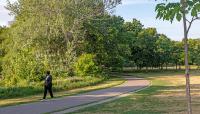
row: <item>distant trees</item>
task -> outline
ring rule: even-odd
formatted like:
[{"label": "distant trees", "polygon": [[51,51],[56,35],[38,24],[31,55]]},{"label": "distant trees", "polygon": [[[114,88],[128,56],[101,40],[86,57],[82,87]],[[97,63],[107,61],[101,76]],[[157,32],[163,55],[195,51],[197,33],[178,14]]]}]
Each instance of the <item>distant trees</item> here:
[{"label": "distant trees", "polygon": [[200,65],[200,39],[189,39],[189,56],[190,54],[189,58],[190,56],[189,60],[189,64],[193,65],[197,65],[199,69]]},{"label": "distant trees", "polygon": [[[145,68],[147,69],[149,68],[166,69],[170,66],[173,67],[175,66],[176,69],[180,69],[183,64],[184,66],[184,49],[183,51],[184,43],[181,41],[173,41],[169,39],[166,35],[157,33],[156,29],[154,28],[143,28],[143,26],[138,20],[132,19],[135,21],[131,22],[128,22],[124,23],[125,30],[126,30],[129,42],[129,43],[131,54],[129,57],[128,64],[129,62],[128,66],[133,66],[138,68],[139,69]],[[199,56],[198,55],[199,46],[200,40],[196,39],[190,39],[189,42],[190,47],[189,50],[190,57],[189,60],[190,65],[198,65]]]},{"label": "distant trees", "polygon": [[176,69],[181,69],[181,65],[185,64],[184,63],[184,56],[183,43],[178,41],[173,41],[172,53],[171,57],[172,55],[172,63],[174,63],[176,67]]}]

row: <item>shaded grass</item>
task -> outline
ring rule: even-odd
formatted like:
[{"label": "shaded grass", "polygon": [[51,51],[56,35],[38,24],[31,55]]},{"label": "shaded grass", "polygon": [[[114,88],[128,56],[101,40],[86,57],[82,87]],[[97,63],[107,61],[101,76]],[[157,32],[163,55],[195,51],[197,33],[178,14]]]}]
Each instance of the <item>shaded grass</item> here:
[{"label": "shaded grass", "polygon": [[[124,79],[117,77],[113,77],[100,83],[95,83],[91,80],[90,80],[92,84],[93,85],[87,85],[87,84],[83,86],[83,85],[80,84],[79,86],[76,85],[72,87],[76,87],[78,88],[76,89],[69,88],[65,89],[63,87],[63,89],[58,91],[58,90],[54,92],[55,99],[56,98],[57,98],[65,96],[73,95],[82,93],[96,90],[100,89],[107,88],[121,84],[125,81]],[[35,102],[41,99],[43,95],[42,93],[36,93],[38,94],[28,96],[24,95],[27,97],[20,97],[12,98],[0,99],[0,107],[3,107],[12,105],[23,104],[21,103]],[[49,96],[46,97],[49,98]],[[73,83],[75,83],[74,81]],[[84,82],[83,84],[85,84]],[[73,86],[69,86],[71,87]],[[84,87],[85,86],[87,87]]]},{"label": "shaded grass", "polygon": [[[127,97],[122,98],[115,101],[91,107],[81,110],[80,111],[71,113],[72,114],[185,114],[187,110],[186,107],[185,88],[185,84],[184,71],[171,71],[159,72],[155,71],[157,72],[152,72],[140,73],[142,72],[134,73],[130,73],[129,71],[129,75],[132,75],[136,77],[142,77],[152,81],[152,86],[146,89],[139,92],[133,94]],[[191,71],[192,76],[191,77],[191,88],[192,100],[193,114],[199,114],[200,110],[200,72],[198,71]]]}]

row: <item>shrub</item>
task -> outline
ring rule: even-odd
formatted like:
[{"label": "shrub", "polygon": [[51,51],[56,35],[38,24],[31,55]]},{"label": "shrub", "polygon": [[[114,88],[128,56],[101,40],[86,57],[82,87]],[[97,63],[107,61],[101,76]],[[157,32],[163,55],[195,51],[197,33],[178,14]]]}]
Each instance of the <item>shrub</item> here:
[{"label": "shrub", "polygon": [[96,75],[101,72],[100,68],[97,64],[95,60],[95,56],[92,54],[82,54],[77,60],[77,61],[74,66],[75,67],[75,71],[77,75],[82,76],[92,76]]},{"label": "shrub", "polygon": [[40,81],[42,78],[44,71],[44,65],[43,67],[42,63],[38,62],[35,58],[31,53],[26,53],[25,51],[21,51],[20,53],[7,54],[4,58],[3,65],[3,79],[5,86],[9,87],[10,86],[19,86],[21,87],[28,86],[30,82],[40,82]]}]

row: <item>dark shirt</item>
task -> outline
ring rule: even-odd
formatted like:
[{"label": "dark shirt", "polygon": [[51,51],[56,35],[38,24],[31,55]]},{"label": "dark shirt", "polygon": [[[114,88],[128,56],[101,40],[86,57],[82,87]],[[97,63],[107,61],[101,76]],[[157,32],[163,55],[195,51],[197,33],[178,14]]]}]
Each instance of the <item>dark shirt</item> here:
[{"label": "dark shirt", "polygon": [[50,75],[46,75],[45,80],[45,86],[49,86],[52,85],[52,76]]}]

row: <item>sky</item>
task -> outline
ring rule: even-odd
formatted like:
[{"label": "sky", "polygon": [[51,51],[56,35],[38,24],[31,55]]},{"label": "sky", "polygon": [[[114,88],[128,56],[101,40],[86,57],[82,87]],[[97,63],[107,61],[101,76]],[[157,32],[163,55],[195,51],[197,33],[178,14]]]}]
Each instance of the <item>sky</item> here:
[{"label": "sky", "polygon": [[[141,21],[145,28],[148,27],[155,27],[159,33],[165,34],[170,38],[174,40],[178,41],[182,40],[183,36],[183,31],[182,22],[179,22],[175,21],[172,23],[165,21],[157,19],[156,20],[156,16],[155,7],[158,2],[155,2],[155,0],[122,0],[122,4],[118,5],[114,13],[116,15],[122,16],[125,20],[126,21],[130,21],[134,18],[135,18]],[[8,15],[9,11],[7,11],[4,7],[6,4],[6,0],[0,0],[0,25],[7,25],[8,23],[8,21],[12,21],[13,19],[13,17]],[[193,25],[189,34],[189,37],[192,38],[200,38],[200,21],[196,21]],[[10,0],[12,2],[17,0]],[[172,1],[178,1],[176,0],[169,0]]]}]

